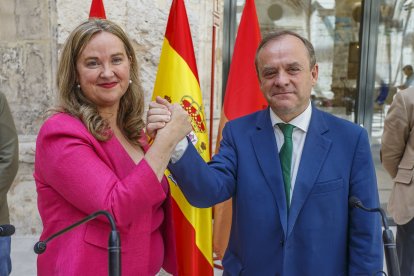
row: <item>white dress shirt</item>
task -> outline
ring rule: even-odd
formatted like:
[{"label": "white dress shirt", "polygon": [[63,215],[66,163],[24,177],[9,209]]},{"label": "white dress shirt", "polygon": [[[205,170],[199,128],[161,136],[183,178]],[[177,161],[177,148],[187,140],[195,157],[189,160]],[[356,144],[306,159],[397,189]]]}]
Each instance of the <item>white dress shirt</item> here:
[{"label": "white dress shirt", "polygon": [[299,115],[289,122],[283,122],[270,108],[270,116],[272,124],[274,127],[274,133],[276,138],[278,150],[279,153],[284,141],[284,136],[282,130],[276,125],[279,123],[288,123],[294,126],[292,137],[293,147],[292,158],[291,173],[290,202],[291,202],[297,174],[305,141],[308,129],[310,122],[312,112],[312,108],[310,102],[305,111]]}]

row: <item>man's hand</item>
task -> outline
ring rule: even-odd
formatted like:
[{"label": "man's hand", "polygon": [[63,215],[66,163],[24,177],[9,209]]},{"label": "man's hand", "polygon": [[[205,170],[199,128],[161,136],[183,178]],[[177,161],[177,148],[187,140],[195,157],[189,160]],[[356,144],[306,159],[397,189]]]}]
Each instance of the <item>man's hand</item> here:
[{"label": "man's hand", "polygon": [[177,103],[169,104],[168,108],[171,113],[171,116],[169,122],[166,122],[164,127],[157,130],[156,140],[158,137],[164,141],[172,142],[174,144],[176,144],[183,139],[186,135],[190,133],[192,129],[191,119],[187,112],[183,109],[181,105]]}]

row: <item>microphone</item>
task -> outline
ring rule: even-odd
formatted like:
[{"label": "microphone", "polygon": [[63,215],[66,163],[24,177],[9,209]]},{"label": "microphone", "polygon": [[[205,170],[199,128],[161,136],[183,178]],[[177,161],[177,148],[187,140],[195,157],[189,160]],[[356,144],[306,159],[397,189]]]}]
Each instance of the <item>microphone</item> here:
[{"label": "microphone", "polygon": [[386,218],[386,215],[383,209],[381,208],[371,208],[373,209],[367,208],[365,207],[360,200],[360,199],[354,196],[351,196],[349,199],[349,203],[351,207],[359,208],[365,211],[372,212],[379,212],[381,215],[383,225],[386,230],[390,229],[389,228]]},{"label": "microphone", "polygon": [[396,243],[395,245],[393,234],[388,225],[385,212],[382,208],[368,208],[363,205],[360,199],[352,195],[349,199],[349,205],[353,208],[359,208],[365,211],[370,212],[379,212],[381,215],[383,226],[384,228],[382,238],[383,236],[384,250],[388,273],[389,276],[400,276],[400,272],[398,259],[396,251]]},{"label": "microphone", "polygon": [[15,227],[13,225],[9,224],[3,224],[5,225],[0,225],[0,237],[9,236],[13,235],[15,232]]},{"label": "microphone", "polygon": [[108,265],[109,269],[109,276],[121,276],[121,268],[120,245],[120,240],[119,233],[116,228],[116,225],[113,218],[109,212],[102,210],[100,210],[69,226],[59,231],[52,235],[44,241],[38,241],[34,246],[34,252],[37,254],[43,254],[47,247],[47,243],[57,237],[71,230],[76,227],[96,218],[97,216],[102,215],[106,216],[110,223],[111,227],[111,231],[109,236],[108,247],[108,251],[109,261]]}]

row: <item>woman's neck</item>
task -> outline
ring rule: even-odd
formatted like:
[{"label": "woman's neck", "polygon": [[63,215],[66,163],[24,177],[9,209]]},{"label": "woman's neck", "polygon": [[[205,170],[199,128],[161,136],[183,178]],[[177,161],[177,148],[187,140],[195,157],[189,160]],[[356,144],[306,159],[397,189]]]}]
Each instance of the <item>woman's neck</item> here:
[{"label": "woman's neck", "polygon": [[110,110],[102,109],[98,109],[99,115],[105,120],[106,120],[111,128],[111,129],[117,127],[117,110]]}]

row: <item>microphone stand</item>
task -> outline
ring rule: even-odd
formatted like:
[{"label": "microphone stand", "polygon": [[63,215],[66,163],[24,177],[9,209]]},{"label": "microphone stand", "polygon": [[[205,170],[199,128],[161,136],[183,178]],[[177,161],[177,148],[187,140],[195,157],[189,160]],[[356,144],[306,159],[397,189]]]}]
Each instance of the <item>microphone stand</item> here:
[{"label": "microphone stand", "polygon": [[370,212],[379,212],[381,215],[382,221],[384,228],[382,237],[383,239],[385,256],[388,273],[389,276],[401,276],[400,271],[397,253],[396,252],[396,245],[394,241],[394,237],[392,232],[389,228],[386,218],[386,214],[382,208],[366,208],[359,199],[353,196],[349,200],[349,204],[353,207],[359,208],[365,211]]},{"label": "microphone stand", "polygon": [[37,254],[42,254],[46,249],[48,242],[82,224],[94,219],[100,215],[105,215],[108,219],[110,223],[111,227],[111,231],[109,237],[108,245],[109,267],[109,276],[121,276],[121,268],[120,245],[120,240],[119,233],[116,228],[116,225],[113,218],[109,212],[102,210],[100,210],[69,226],[54,234],[45,240],[43,241],[38,241],[34,246],[34,252]]}]

